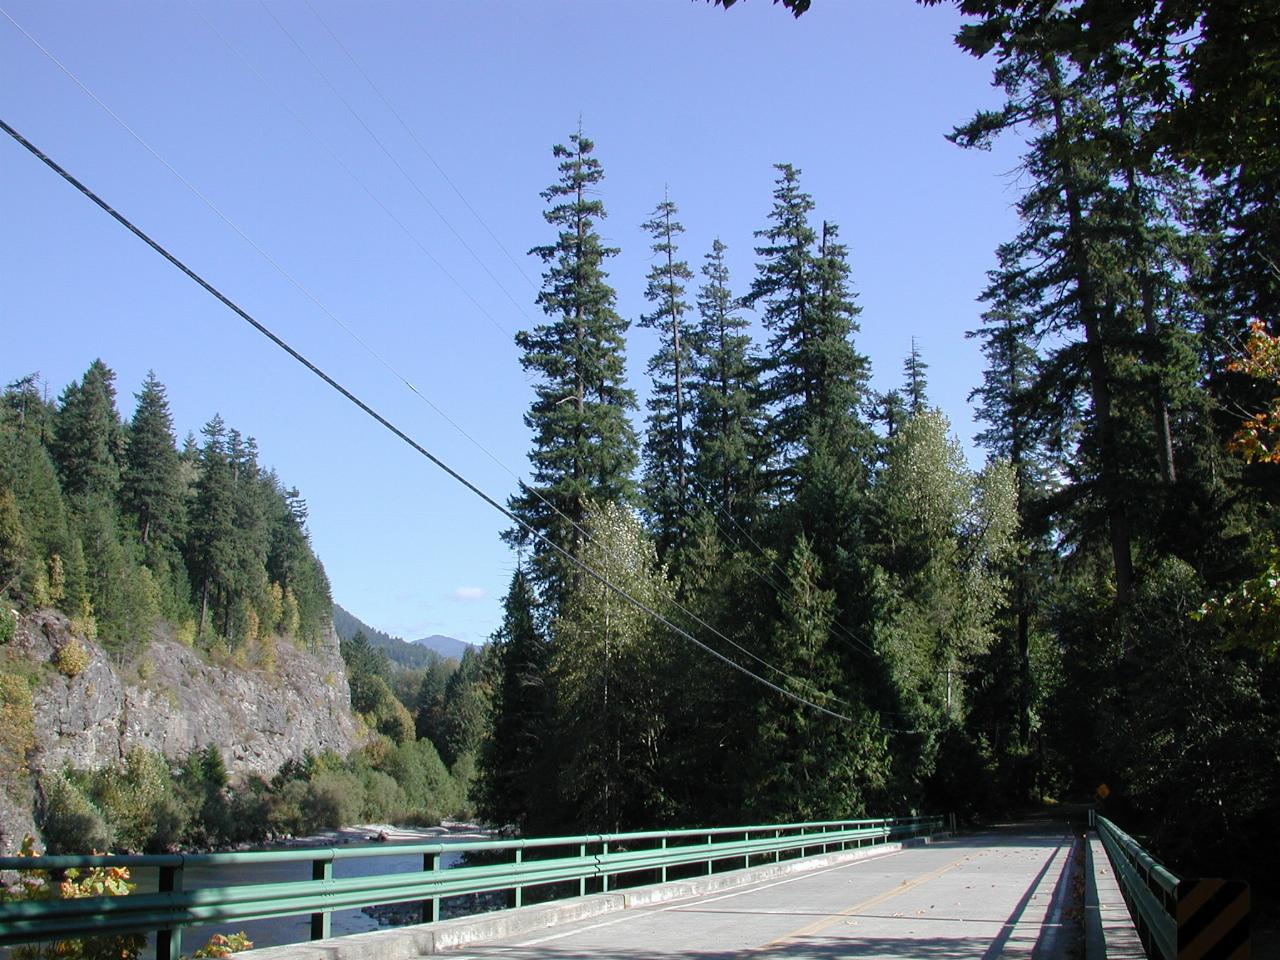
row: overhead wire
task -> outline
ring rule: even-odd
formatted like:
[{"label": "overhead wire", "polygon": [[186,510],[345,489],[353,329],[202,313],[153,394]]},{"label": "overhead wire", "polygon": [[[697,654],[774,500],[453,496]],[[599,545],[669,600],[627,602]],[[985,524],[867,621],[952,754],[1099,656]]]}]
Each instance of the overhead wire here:
[{"label": "overhead wire", "polygon": [[356,109],[331,80],[315,59],[311,57],[294,35],[276,15],[264,0],[259,0],[259,4],[327,86],[387,158],[396,168],[423,201],[450,231],[457,240],[526,320],[532,325],[533,320],[502,282],[489,268],[444,214],[427,195],[409,171],[393,154]]},{"label": "overhead wire", "polygon": [[125,228],[222,304],[368,416],[477,497],[555,552],[581,572],[673,633],[753,680],[793,701],[850,725],[859,725],[854,719],[810,700],[755,673],[686,631],[649,605],[613,582],[584,561],[548,538],[425,447],[305,356],[135,224],[1,118],[0,129]]},{"label": "overhead wire", "polygon": [[308,8],[329,34],[337,45],[428,160],[490,237],[532,289],[537,289],[537,285],[470,202],[446,171],[439,163],[381,89],[364,69],[338,35],[309,0],[304,0]]},{"label": "overhead wire", "polygon": [[[699,491],[704,501],[712,505],[727,518],[749,543],[762,560],[766,561],[780,576],[785,577],[785,572],[779,565],[737,520],[727,506],[709,493],[703,485],[690,475],[688,479]],[[832,626],[835,637],[847,648],[861,655],[876,658],[880,657],[876,650],[837,622],[833,621]],[[747,564],[757,577],[776,592],[781,592],[783,588],[779,583],[755,565]],[[714,512],[710,515],[719,532],[735,547],[742,549],[741,545],[716,518]],[[686,511],[690,516],[694,515],[691,507],[686,507]]]},{"label": "overhead wire", "polygon": [[[536,489],[524,483],[517,474],[418,388],[394,366],[334,313],[311,291],[286,270],[206,196],[170,164],[82,81],[1,7],[0,12],[110,116],[297,289],[396,379],[494,463],[515,479],[518,484],[570,525],[585,541],[595,543],[595,539],[576,521],[565,514]],[[833,702],[853,706],[850,702],[778,667],[728,636],[675,600],[674,607],[686,617],[736,650],[783,678],[810,690],[814,695]]]}]

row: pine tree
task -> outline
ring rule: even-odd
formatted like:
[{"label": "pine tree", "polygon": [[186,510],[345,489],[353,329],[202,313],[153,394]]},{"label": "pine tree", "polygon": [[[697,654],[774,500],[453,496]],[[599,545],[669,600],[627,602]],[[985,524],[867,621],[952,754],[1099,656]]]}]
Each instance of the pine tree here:
[{"label": "pine tree", "polygon": [[647,366],[653,386],[648,403],[649,412],[644,449],[644,502],[660,556],[665,557],[682,542],[688,513],[690,456],[690,390],[692,325],[686,318],[685,283],[693,277],[685,261],[677,259],[677,236],[685,229],[676,219],[677,207],[668,197],[657,206],[651,218],[641,226],[650,233],[656,261],[648,274],[645,295],[654,311],[640,317],[639,326],[659,331],[660,345]]},{"label": "pine tree", "polygon": [[799,188],[799,172],[789,164],[779,164],[770,227],[755,234],[768,242],[755,249],[761,260],[746,303],[764,306],[764,324],[772,334],[767,350],[765,392],[770,405],[769,443],[776,459],[781,491],[792,492],[797,485],[804,457],[820,452],[853,469],[869,452],[870,434],[858,415],[868,375],[866,358],[855,352],[850,338],[857,328],[856,318],[859,312],[848,289],[847,250],[837,241],[837,227],[824,221],[820,237],[808,223],[814,201]]},{"label": "pine tree", "polygon": [[926,372],[929,366],[921,357],[916,338],[912,337],[911,350],[903,365],[904,373],[903,394],[909,411],[913,416],[927,405],[927,381]]},{"label": "pine tree", "polygon": [[115,404],[114,373],[100,360],[95,360],[78,383],[71,383],[64,391],[55,417],[51,451],[59,472],[63,493],[75,497],[114,498],[120,481],[120,456],[122,437]]},{"label": "pine tree", "polygon": [[182,500],[178,458],[172,420],[164,387],[150,370],[141,392],[136,395],[138,403],[128,431],[122,472],[121,499],[124,510],[136,519],[141,542],[145,546],[155,540],[167,543],[180,536]]},{"label": "pine tree", "polygon": [[495,648],[491,728],[482,745],[479,762],[480,771],[478,809],[489,823],[517,825],[525,834],[554,820],[555,766],[551,745],[552,695],[548,677],[550,646],[537,627],[535,615],[535,598],[523,571],[517,568],[505,599],[503,623],[491,638]]},{"label": "pine tree", "polygon": [[692,383],[692,468],[694,494],[714,516],[723,513],[731,529],[749,530],[757,522],[763,509],[765,451],[760,438],[764,420],[758,362],[752,355],[748,321],[739,312],[737,298],[732,294],[724,244],[716,239],[701,268],[705,281],[698,294],[699,325],[693,343],[695,350]]},{"label": "pine tree", "polygon": [[211,601],[217,602],[228,597],[233,581],[235,566],[235,488],[227,446],[227,436],[224,421],[216,415],[202,430],[205,442],[200,451],[199,475],[191,508],[188,559],[192,585],[198,591],[199,607],[198,632],[202,635],[209,620],[208,615]]},{"label": "pine tree", "polygon": [[[511,499],[510,508],[527,526],[562,550],[573,554],[579,549],[576,531],[590,501],[630,503],[634,495],[632,475],[637,463],[636,440],[627,412],[635,407],[634,393],[625,386],[625,322],[614,309],[615,295],[603,266],[618,250],[605,246],[595,228],[605,214],[603,203],[592,196],[604,176],[592,142],[579,131],[570,137],[570,146],[556,145],[552,152],[559,161],[560,178],[541,194],[549,206],[543,216],[558,232],[555,242],[532,249],[546,264],[539,301],[549,321],[517,335],[523,369],[535,372],[540,379],[525,423],[534,433],[531,483]],[[510,544],[531,547],[531,578],[552,610],[561,601],[570,576],[570,565],[553,548],[521,526],[503,534]]]}]

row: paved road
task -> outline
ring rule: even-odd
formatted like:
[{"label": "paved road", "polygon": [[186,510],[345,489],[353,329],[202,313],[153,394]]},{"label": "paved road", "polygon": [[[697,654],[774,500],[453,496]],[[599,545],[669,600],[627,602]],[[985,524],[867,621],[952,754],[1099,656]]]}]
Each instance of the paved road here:
[{"label": "paved road", "polygon": [[689,956],[715,960],[734,958],[924,958],[928,960],[993,960],[1002,957],[1034,957],[1038,960],[1069,956],[1070,928],[1056,924],[1067,886],[1064,870],[1071,858],[1072,838],[1065,827],[1041,826],[949,840],[697,898],[661,904],[449,952],[453,960],[548,960],[585,956],[602,960],[649,960]]}]

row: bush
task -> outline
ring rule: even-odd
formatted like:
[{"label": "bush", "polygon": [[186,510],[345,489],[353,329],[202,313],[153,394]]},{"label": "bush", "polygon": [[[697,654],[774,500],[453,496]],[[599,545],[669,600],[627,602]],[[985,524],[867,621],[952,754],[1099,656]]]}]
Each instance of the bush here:
[{"label": "bush", "polygon": [[302,809],[305,832],[311,832],[348,825],[358,821],[364,805],[364,788],[358,779],[347,771],[330,771],[319,774],[309,785],[302,803]]},{"label": "bush", "polygon": [[75,679],[88,666],[90,658],[87,648],[77,639],[73,637],[56,649],[53,658],[53,662],[58,671],[64,676],[70,679]]},{"label": "bush", "polygon": [[109,851],[114,843],[114,834],[100,810],[95,806],[82,789],[65,775],[56,775],[43,778],[41,785],[45,800],[45,811],[41,828],[50,854],[101,852]]},{"label": "bush", "polygon": [[[18,882],[7,888],[0,886],[0,901],[34,901],[129,895],[137,885],[130,883],[129,869],[98,867],[83,871],[73,868],[66,871],[63,879],[56,887],[45,872],[25,870],[18,872]],[[145,945],[146,935],[128,933],[112,936],[92,937],[14,947],[11,954],[14,960],[136,960]],[[32,837],[27,836],[23,842],[19,857],[39,856]]]}]

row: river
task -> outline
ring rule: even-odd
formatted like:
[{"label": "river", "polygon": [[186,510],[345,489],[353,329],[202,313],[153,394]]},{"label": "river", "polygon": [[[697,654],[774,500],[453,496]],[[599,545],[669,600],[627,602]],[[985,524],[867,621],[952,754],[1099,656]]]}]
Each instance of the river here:
[{"label": "river", "polygon": [[[183,953],[189,955],[205,944],[212,935],[244,932],[257,948],[307,941],[310,937],[310,915],[295,916],[187,927],[183,931]],[[183,882],[185,889],[303,880],[311,878],[311,864],[307,861],[291,863],[241,864],[218,867],[191,866],[184,869]],[[384,853],[398,844],[376,844],[381,856],[355,857],[334,861],[334,878],[421,871],[422,854],[395,855]],[[332,912],[331,935],[338,936],[381,929],[380,924],[357,908]],[[156,890],[157,870],[134,870],[132,877],[139,893]],[[432,843],[451,844],[481,839],[473,834],[451,837],[447,835],[414,840],[413,844]],[[455,865],[462,857],[458,854],[443,854],[440,864],[445,868]],[[148,942],[149,948],[154,942],[153,935]]]}]

